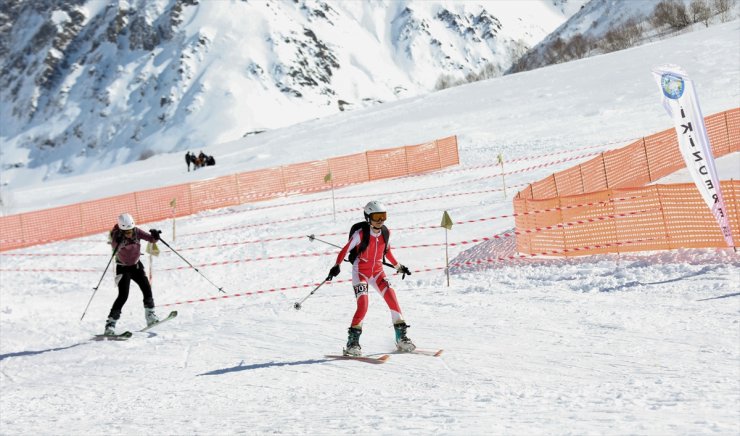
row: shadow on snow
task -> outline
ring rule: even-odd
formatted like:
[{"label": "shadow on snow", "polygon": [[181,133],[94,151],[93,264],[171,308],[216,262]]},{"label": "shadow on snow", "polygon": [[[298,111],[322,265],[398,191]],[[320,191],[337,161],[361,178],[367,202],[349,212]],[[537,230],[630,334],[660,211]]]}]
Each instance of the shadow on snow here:
[{"label": "shadow on snow", "polygon": [[313,359],[311,360],[306,360],[290,362],[273,362],[249,365],[243,366],[243,361],[238,365],[234,367],[215,370],[201,374],[197,376],[214,375],[220,375],[233,372],[244,371],[265,368],[287,366],[308,365],[322,363],[332,361],[332,359]]},{"label": "shadow on snow", "polygon": [[[601,289],[600,292],[609,292],[618,291],[622,289],[630,288],[636,286],[641,286],[665,284],[673,282],[681,281],[688,278],[695,277],[714,271],[717,267],[709,266],[704,266],[701,270],[694,272],[681,276],[661,281],[653,282],[645,282],[633,281],[629,282],[610,288]],[[724,297],[732,296],[735,294],[730,294]]]},{"label": "shadow on snow", "polygon": [[707,301],[711,300],[727,298],[731,297],[740,296],[740,292],[736,293],[734,293],[722,295],[721,296],[713,297],[697,300],[698,301]]},{"label": "shadow on snow", "polygon": [[49,352],[65,350],[73,348],[82,345],[89,343],[87,342],[83,342],[75,344],[65,347],[51,348],[49,349],[33,351],[24,351],[4,354],[0,355],[0,361],[4,360],[4,359],[13,357],[32,356]]}]

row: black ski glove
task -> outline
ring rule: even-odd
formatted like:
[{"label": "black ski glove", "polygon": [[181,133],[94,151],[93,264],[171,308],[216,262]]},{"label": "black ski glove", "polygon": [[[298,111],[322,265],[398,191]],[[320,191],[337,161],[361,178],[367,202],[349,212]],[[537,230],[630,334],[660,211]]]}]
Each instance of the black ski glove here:
[{"label": "black ski glove", "polygon": [[335,265],[330,269],[329,274],[326,280],[329,281],[330,281],[335,277],[339,275],[340,271],[340,267],[339,265]]},{"label": "black ski glove", "polygon": [[160,240],[161,230],[154,229],[150,229],[150,231],[149,231],[151,236],[155,241],[155,242]]},{"label": "black ski glove", "polygon": [[410,270],[405,266],[401,264],[399,264],[398,268],[397,266],[397,271],[402,274],[402,280],[404,280],[406,275],[410,275],[409,276],[412,274]]},{"label": "black ski glove", "polygon": [[121,244],[123,242],[124,238],[123,232],[122,232],[118,230],[114,230],[111,236],[111,240],[117,244]]}]

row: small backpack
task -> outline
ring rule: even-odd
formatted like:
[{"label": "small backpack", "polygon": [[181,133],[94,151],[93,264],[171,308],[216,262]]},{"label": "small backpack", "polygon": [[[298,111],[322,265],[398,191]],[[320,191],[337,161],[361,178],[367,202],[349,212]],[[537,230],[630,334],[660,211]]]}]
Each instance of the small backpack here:
[{"label": "small backpack", "polygon": [[[364,221],[353,224],[349,233],[350,240],[352,236],[359,228],[362,232],[361,243],[350,251],[348,261],[353,264],[354,262],[359,255],[366,250],[369,244],[370,232],[370,226],[368,222]],[[385,243],[385,248],[383,254],[383,263],[385,263],[385,256],[389,246],[389,230],[384,224],[381,228],[381,233]]]}]

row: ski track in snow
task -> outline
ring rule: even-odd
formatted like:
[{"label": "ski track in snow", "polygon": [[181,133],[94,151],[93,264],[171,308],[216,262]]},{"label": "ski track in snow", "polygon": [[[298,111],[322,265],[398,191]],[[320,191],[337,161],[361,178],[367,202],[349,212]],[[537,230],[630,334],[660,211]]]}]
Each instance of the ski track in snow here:
[{"label": "ski track in snow", "polygon": [[[451,192],[438,187],[464,182],[452,191],[479,191],[499,186],[495,168],[469,168],[495,159],[495,153],[472,147],[463,139],[460,159],[466,169],[348,187],[337,191],[337,210],[351,210],[332,216],[329,192],[285,198],[177,219],[177,239],[170,242],[171,222],[144,224],[143,228],[162,228],[164,238],[193,264],[281,255],[331,252],[325,255],[232,263],[199,268],[204,275],[225,289],[227,298],[174,306],[163,305],[222,294],[190,268],[165,271],[185,264],[166,249],[154,262],[154,294],[160,316],[175,308],[178,318],[124,342],[89,342],[90,335],[100,332],[116,293],[109,270],[82,323],[80,317],[110,253],[103,234],[0,254],[0,434],[370,434],[738,434],[740,430],[740,258],[730,250],[690,250],[570,258],[539,258],[495,263],[456,271],[448,288],[443,272],[417,272],[403,280],[388,272],[410,327],[409,336],[422,348],[444,348],[442,357],[394,354],[382,365],[326,359],[323,354],[340,353],[355,306],[351,285],[346,282],[324,284],[297,312],[292,306],[325,277],[337,250],[320,242],[301,238],[232,245],[236,242],[336,232],[325,240],[341,244],[350,225],[362,218],[358,208],[374,197],[391,204],[388,223],[394,247],[445,242],[443,229],[393,229],[437,225],[446,209],[455,222],[511,213],[511,200],[498,191],[428,200],[429,195]],[[394,350],[389,310],[373,291],[361,341],[364,353],[377,356]],[[495,235],[513,228],[512,218],[455,225],[449,234],[450,243]],[[444,265],[444,247],[395,249],[396,258],[413,270]],[[117,329],[137,331],[145,324],[140,292],[134,284]],[[499,242],[453,248],[449,259],[488,255],[510,246]],[[536,181],[577,161],[515,174],[505,180],[509,186]],[[516,156],[541,154],[544,146],[521,141]],[[509,172],[558,159],[552,156],[510,164]],[[89,269],[94,272],[13,272],[18,269]],[[14,256],[8,254],[61,252],[96,256]],[[240,296],[234,294],[296,285],[308,287]],[[542,80],[547,69],[508,80]],[[558,126],[559,120],[541,117],[541,131]],[[632,109],[625,104],[604,117],[625,115]],[[607,131],[605,143],[621,137],[617,129]],[[575,136],[589,134],[589,127],[572,126]],[[346,263],[338,280],[350,277]],[[561,147],[563,157],[577,152]],[[587,61],[563,67],[575,69]]]}]

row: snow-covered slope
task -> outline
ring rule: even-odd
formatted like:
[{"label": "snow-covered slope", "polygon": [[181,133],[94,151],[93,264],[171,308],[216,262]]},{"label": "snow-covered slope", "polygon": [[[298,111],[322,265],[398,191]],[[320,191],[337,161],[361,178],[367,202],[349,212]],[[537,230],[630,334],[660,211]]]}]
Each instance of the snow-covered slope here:
[{"label": "snow-covered slope", "polygon": [[268,1],[131,0],[115,2],[76,0],[59,2],[16,1],[0,3],[0,76],[5,85],[0,90],[0,154],[1,184],[18,187],[71,174],[85,174],[144,159],[164,152],[194,150],[239,138],[250,133],[282,127],[347,110],[429,93],[441,75],[461,77],[491,65],[495,71],[504,72],[515,58],[567,19],[574,6],[586,0],[532,1],[478,1],[426,0],[326,1],[320,0]]},{"label": "snow-covered slope", "polygon": [[[397,144],[447,131],[461,133],[461,166],[438,173],[336,190],[336,220],[330,193],[291,197],[178,219],[175,239],[171,222],[151,223],[177,251],[226,292],[225,296],[168,250],[154,260],[153,288],[160,315],[177,308],[177,319],[123,343],[93,343],[86,340],[101,330],[116,293],[109,270],[84,319],[79,319],[111,254],[103,235],[0,254],[0,434],[474,434],[583,434],[728,435],[740,433],[740,284],[738,255],[729,250],[682,250],[662,253],[496,262],[465,271],[453,267],[450,288],[443,273],[445,233],[438,226],[445,209],[456,223],[448,235],[452,260],[479,240],[511,229],[511,187],[536,180],[581,161],[553,162],[625,143],[629,138],[671,127],[649,70],[657,63],[673,62],[682,66],[695,78],[703,109],[709,114],[739,105],[740,21],[636,49],[493,80],[266,133],[267,144],[285,151],[267,156],[262,163],[274,164],[302,158],[311,153],[297,143],[317,147],[319,155],[347,154],[366,144]],[[347,266],[333,284],[325,284],[296,311],[292,306],[325,278],[338,250],[306,236],[312,234],[330,243],[342,243],[351,224],[361,219],[360,207],[373,198],[388,204],[394,254],[414,272],[406,279],[390,274],[414,341],[421,347],[446,349],[440,358],[395,354],[383,365],[330,361],[323,354],[341,352],[355,305]],[[365,353],[375,355],[393,351],[392,321],[381,298],[373,291],[361,341]],[[171,183],[166,162],[153,159],[127,166],[125,183],[137,188],[149,180]],[[134,285],[117,328],[138,329],[145,323],[140,294]],[[72,178],[50,187],[53,194],[77,199],[92,192],[90,179]],[[260,145],[250,138],[215,150],[248,167],[236,150]],[[508,196],[504,199],[496,158],[503,151],[506,161]],[[176,155],[181,176],[205,177],[216,172],[186,173],[180,154]],[[44,206],[45,199],[28,192],[29,208]],[[729,166],[722,178],[740,178],[740,168]]]}]

